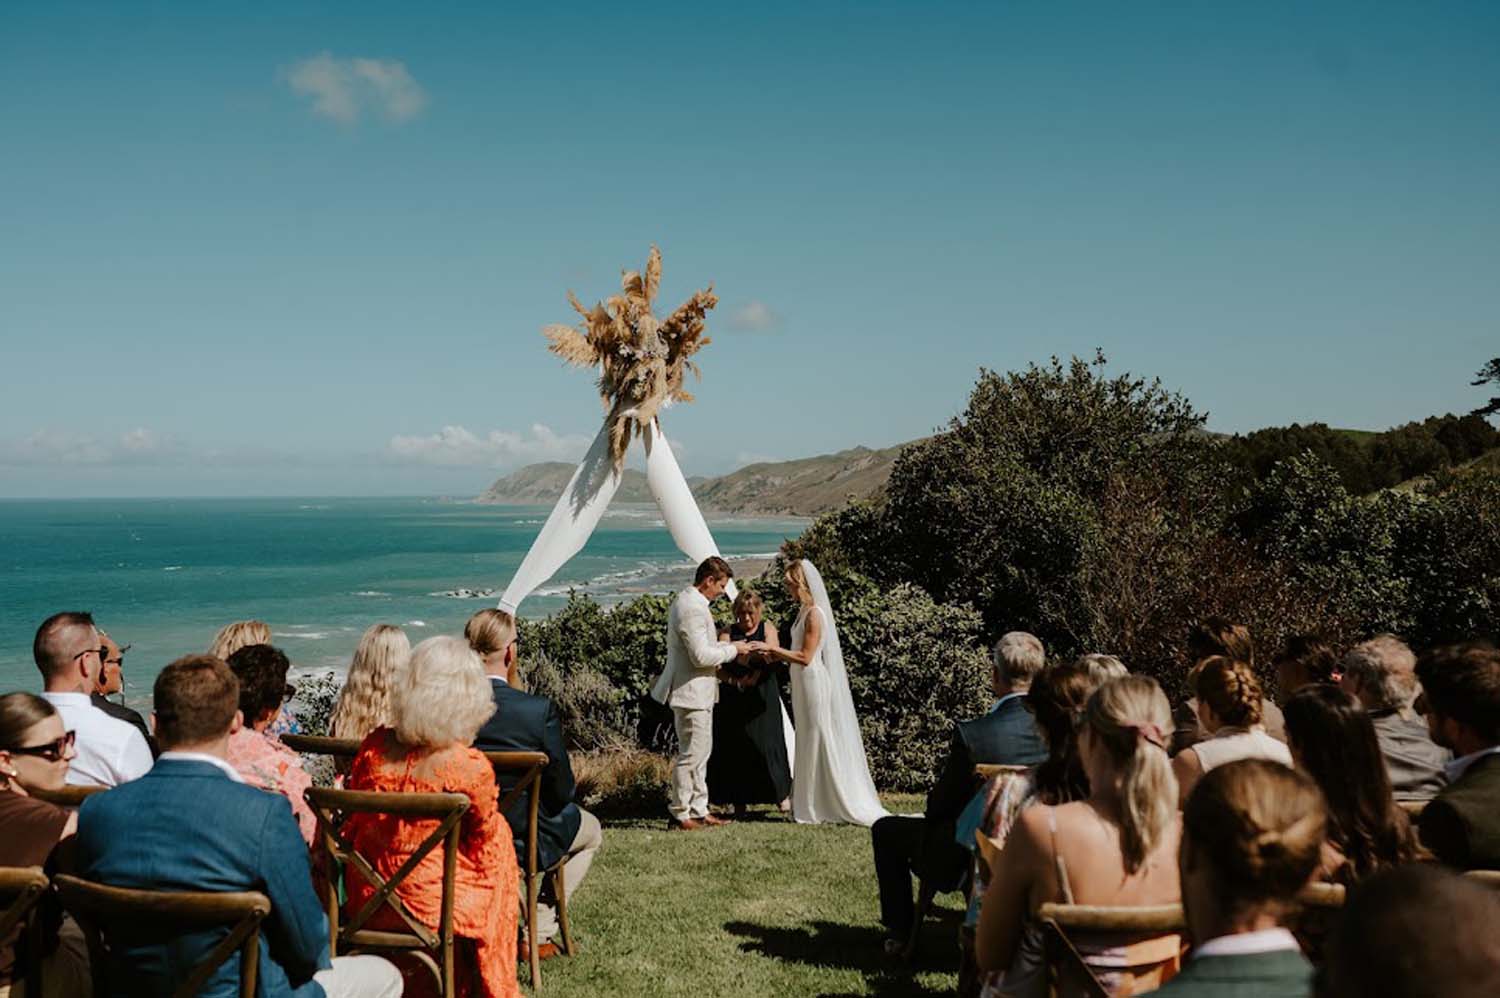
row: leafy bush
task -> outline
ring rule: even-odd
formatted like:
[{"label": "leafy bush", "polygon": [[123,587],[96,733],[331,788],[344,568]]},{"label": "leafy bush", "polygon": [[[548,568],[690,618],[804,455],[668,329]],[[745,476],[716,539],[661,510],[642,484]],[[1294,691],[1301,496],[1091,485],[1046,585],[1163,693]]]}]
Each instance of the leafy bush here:
[{"label": "leafy bush", "polygon": [[576,797],[581,805],[600,817],[613,818],[650,816],[657,817],[665,812],[671,761],[666,756],[633,748],[615,748],[610,750],[576,754],[571,758],[577,789]]},{"label": "leafy bush", "polygon": [[587,662],[574,663],[565,673],[544,653],[538,652],[532,658],[524,682],[528,691],[550,698],[557,706],[571,750],[590,751],[622,748],[631,745],[633,729],[628,721],[627,696],[625,691],[615,686],[599,671]]}]

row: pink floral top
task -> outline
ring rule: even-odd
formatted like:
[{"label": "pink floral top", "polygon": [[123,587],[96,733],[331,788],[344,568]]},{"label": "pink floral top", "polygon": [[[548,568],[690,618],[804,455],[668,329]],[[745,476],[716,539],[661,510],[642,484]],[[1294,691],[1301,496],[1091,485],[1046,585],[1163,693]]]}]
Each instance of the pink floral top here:
[{"label": "pink floral top", "polygon": [[228,760],[248,785],[284,795],[288,799],[304,840],[311,844],[316,828],[316,821],[302,794],[313,783],[303,768],[300,756],[278,740],[244,726],[229,739]]}]

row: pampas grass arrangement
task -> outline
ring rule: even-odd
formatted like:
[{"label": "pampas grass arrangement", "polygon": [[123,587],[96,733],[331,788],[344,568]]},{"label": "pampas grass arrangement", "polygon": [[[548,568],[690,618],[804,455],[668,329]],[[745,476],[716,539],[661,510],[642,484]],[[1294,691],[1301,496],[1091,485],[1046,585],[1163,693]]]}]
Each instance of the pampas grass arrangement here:
[{"label": "pampas grass arrangement", "polygon": [[711,287],[697,292],[662,321],[651,311],[661,278],[661,253],[652,245],[644,272],[626,271],[622,273],[621,292],[588,310],[570,290],[569,303],[584,319],[578,328],[557,324],[544,328],[550,351],[576,367],[599,367],[598,391],[609,416],[611,456],[617,468],[623,465],[625,452],[632,437],[643,432],[667,403],[693,401],[683,384],[688,371],[701,378],[701,370],[689,358],[712,340],[704,335],[706,313],[719,302]]}]

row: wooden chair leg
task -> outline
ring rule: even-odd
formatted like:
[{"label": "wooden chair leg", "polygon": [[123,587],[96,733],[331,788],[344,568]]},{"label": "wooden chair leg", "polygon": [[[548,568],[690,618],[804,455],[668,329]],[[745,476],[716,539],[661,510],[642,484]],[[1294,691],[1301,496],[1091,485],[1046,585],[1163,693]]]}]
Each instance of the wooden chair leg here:
[{"label": "wooden chair leg", "polygon": [[569,925],[567,904],[565,875],[566,857],[563,857],[551,873],[552,886],[560,932],[562,939],[562,952],[568,956],[575,956],[575,948]]},{"label": "wooden chair leg", "polygon": [[539,990],[541,985],[540,960],[539,952],[540,942],[537,930],[537,914],[540,876],[526,876],[527,898],[527,926],[528,958],[532,987],[534,991]]},{"label": "wooden chair leg", "polygon": [[914,958],[918,945],[923,924],[932,906],[937,891],[924,880],[919,882],[918,896],[915,909],[913,922],[909,938],[902,954],[903,959],[909,961]]}]

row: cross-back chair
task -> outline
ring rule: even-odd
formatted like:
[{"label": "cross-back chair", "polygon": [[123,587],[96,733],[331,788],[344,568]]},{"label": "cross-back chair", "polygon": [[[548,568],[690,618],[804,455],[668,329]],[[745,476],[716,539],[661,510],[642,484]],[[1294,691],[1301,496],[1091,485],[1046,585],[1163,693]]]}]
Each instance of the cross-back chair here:
[{"label": "cross-back chair", "polygon": [[[112,971],[109,934],[104,926],[128,924],[133,933],[161,933],[165,940],[187,931],[216,927],[226,927],[227,933],[204,958],[173,983],[172,998],[196,998],[213,973],[239,952],[240,998],[254,998],[258,985],[260,924],[271,912],[271,900],[261,892],[181,892],[114,887],[59,873],[54,880],[65,908],[72,913],[83,930],[88,945],[95,995],[111,994],[109,976]],[[119,973],[134,974],[134,968],[121,967]]]},{"label": "cross-back chair", "polygon": [[[327,874],[321,887],[330,928],[330,952],[375,950],[411,952],[432,972],[444,998],[455,995],[453,911],[461,822],[471,803],[464,794],[351,791],[311,787],[303,795],[317,819],[320,854]],[[435,820],[437,825],[388,879],[377,872],[370,860],[357,850],[346,831],[348,820],[359,814],[386,815],[415,820]],[[443,857],[443,879],[438,930],[434,931],[414,915],[395,892],[428,854],[441,846]],[[374,894],[345,921],[336,886],[338,872],[360,876],[374,889]],[[406,928],[370,927],[373,919],[385,909],[393,913]]]},{"label": "cross-back chair", "polygon": [[[1181,904],[1122,907],[1048,903],[1041,906],[1037,916],[1043,930],[1051,994],[1083,992],[1093,998],[1148,992],[1171,979],[1179,969],[1185,946],[1186,925]],[[1079,948],[1079,940],[1100,935],[1121,937],[1132,940],[1114,947],[1108,971],[1130,974],[1128,990],[1109,989],[1097,974],[1102,968],[1090,963]]]},{"label": "cross-back chair", "polygon": [[568,918],[564,876],[567,859],[565,854],[551,867],[539,870],[538,847],[538,826],[541,775],[550,760],[544,752],[484,752],[495,771],[501,790],[499,810],[503,813],[524,796],[526,800],[525,855],[520,858],[525,889],[524,914],[526,920],[527,956],[533,990],[541,987],[540,940],[536,931],[538,903],[541,891],[546,888],[554,899],[565,954],[571,956],[576,953]]},{"label": "cross-back chair", "polygon": [[49,889],[50,882],[44,871],[38,867],[0,867],[0,939],[4,939],[19,926],[16,955],[18,976],[24,980],[27,994],[41,994],[40,923],[36,916],[37,908]]}]

